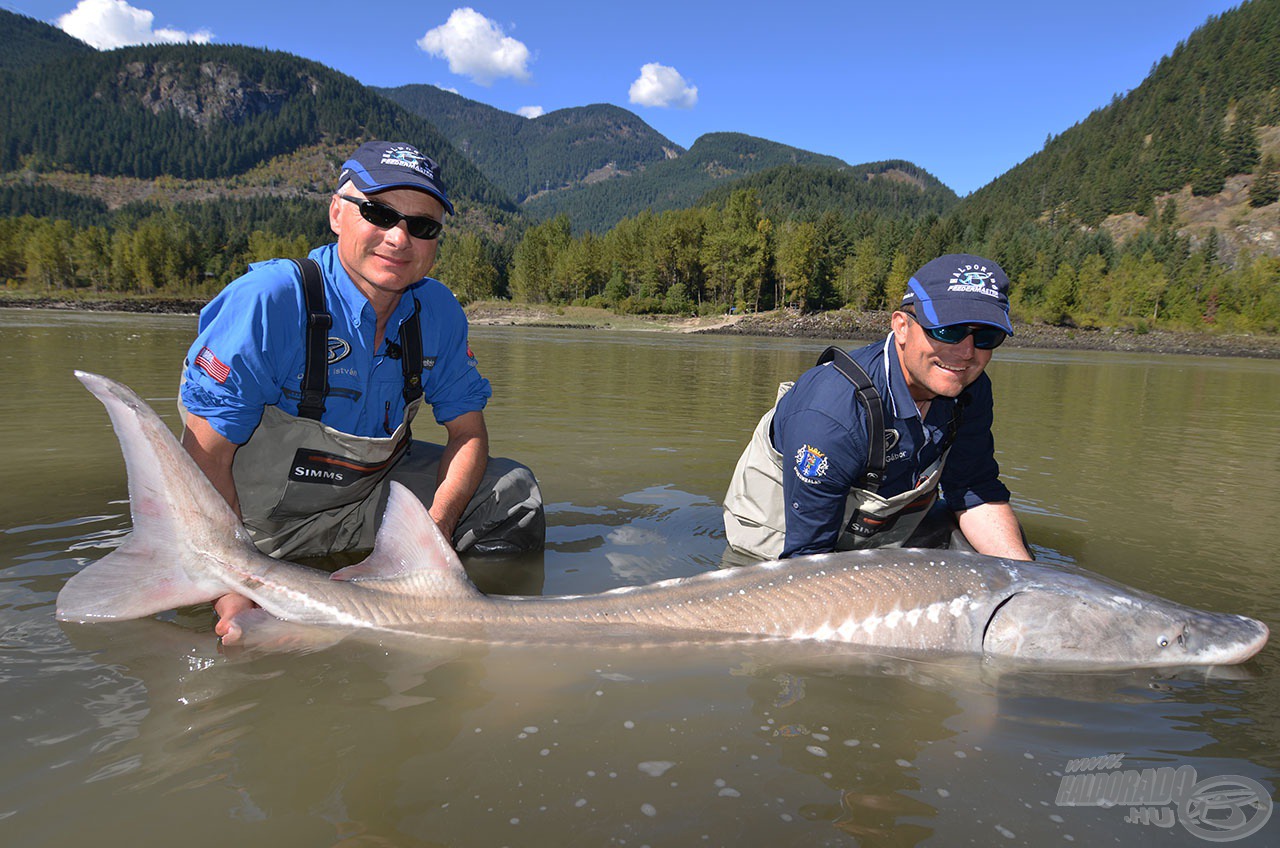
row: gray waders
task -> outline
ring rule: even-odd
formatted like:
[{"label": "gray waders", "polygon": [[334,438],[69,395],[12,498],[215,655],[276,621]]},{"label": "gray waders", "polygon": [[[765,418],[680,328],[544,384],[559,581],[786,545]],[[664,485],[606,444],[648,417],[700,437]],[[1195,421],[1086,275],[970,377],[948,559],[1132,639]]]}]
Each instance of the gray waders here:
[{"label": "gray waders", "polygon": [[[405,485],[429,507],[434,497],[443,446],[412,440],[410,426],[421,405],[421,326],[416,316],[402,325],[399,340],[404,378],[405,417],[392,434],[386,438],[352,436],[320,423],[328,390],[326,348],[331,319],[326,309],[320,270],[311,259],[299,263],[308,312],[306,362],[298,417],[268,406],[259,427],[235,455],[233,473],[244,522],[260,551],[276,557],[312,556],[371,548],[389,493],[390,479]],[[489,458],[484,476],[459,521],[451,541],[459,552],[512,553],[542,549],[545,539],[545,518],[541,494],[533,473],[525,466],[507,458]]]},{"label": "gray waders", "polygon": [[[816,365],[830,363],[850,381],[867,414],[869,457],[865,472],[847,497],[836,550],[881,547],[900,547],[907,543],[937,498],[938,485],[949,449],[958,430],[961,404],[957,404],[939,458],[921,473],[917,487],[892,497],[881,497],[877,492],[885,476],[885,436],[883,402],[865,371],[843,350],[832,346],[823,353]],[[776,405],[762,417],[738,462],[725,499],[725,521],[727,540],[734,552],[761,559],[774,559],[781,555],[785,542],[785,500],[782,486],[783,458],[773,447],[771,435]],[[795,385],[788,382],[779,385],[778,401]]]}]

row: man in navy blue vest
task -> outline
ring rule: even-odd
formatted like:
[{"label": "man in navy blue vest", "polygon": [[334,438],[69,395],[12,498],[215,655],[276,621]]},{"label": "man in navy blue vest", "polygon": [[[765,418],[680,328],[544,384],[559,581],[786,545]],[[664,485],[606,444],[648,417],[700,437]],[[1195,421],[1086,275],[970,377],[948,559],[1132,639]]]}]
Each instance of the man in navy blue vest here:
[{"label": "man in navy blue vest", "polygon": [[891,331],[884,340],[847,353],[834,348],[793,384],[783,384],[777,404],[762,418],[736,467],[725,502],[726,533],[732,549],[752,557],[770,559],[847,549],[914,544],[913,534],[938,498],[955,515],[966,539],[980,553],[1020,559],[1031,559],[994,457],[992,387],[984,372],[994,349],[1013,333],[1008,313],[1007,276],[995,262],[968,254],[950,254],[927,263],[910,279],[905,297],[891,319]]}]

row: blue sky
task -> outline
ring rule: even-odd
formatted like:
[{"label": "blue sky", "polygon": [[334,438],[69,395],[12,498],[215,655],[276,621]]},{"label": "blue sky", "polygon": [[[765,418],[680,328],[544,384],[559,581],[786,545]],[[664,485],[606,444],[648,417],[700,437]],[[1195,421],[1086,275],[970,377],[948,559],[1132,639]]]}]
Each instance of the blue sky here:
[{"label": "blue sky", "polygon": [[1070,4],[1007,0],[870,2],[829,0],[606,3],[512,0],[378,4],[283,0],[0,0],[10,10],[58,25],[99,47],[148,40],[198,40],[274,48],[322,62],[373,86],[431,83],[507,111],[531,114],[604,101],[629,109],[671,140],[686,148],[707,131],[739,131],[858,163],[895,158],[914,161],[964,196],[1040,150],[1047,135],[1059,133],[1143,81],[1153,65],[1208,18],[1239,5],[1225,0],[1076,0]]}]

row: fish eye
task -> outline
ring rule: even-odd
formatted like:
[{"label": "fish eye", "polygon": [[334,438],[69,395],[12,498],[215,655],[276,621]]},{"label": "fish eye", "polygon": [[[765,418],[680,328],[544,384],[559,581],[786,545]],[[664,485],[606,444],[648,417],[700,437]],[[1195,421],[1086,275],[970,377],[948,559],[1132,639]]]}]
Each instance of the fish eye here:
[{"label": "fish eye", "polygon": [[1165,636],[1161,636],[1158,641],[1159,647],[1164,648],[1168,647],[1169,641]]}]

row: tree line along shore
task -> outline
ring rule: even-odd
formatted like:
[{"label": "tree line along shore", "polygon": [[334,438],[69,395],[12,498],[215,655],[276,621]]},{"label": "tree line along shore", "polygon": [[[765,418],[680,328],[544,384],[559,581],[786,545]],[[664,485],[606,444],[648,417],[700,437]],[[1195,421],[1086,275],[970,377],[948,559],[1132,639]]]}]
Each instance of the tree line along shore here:
[{"label": "tree line along shore", "polygon": [[[622,315],[602,309],[542,306],[486,301],[471,304],[465,309],[473,326],[520,326],[554,328],[643,330],[707,334],[762,336],[824,340],[868,340],[880,337],[889,327],[889,311],[838,310],[804,313],[789,308],[765,312],[694,317],[670,315]],[[1062,326],[1014,321],[1015,335],[1005,343],[1008,348],[1110,351],[1280,359],[1280,337],[1264,334],[1195,333],[1155,329],[1129,329]],[[196,315],[207,301],[196,299],[135,297],[108,299],[65,298],[0,294],[0,308],[63,310],[147,314]]]}]

